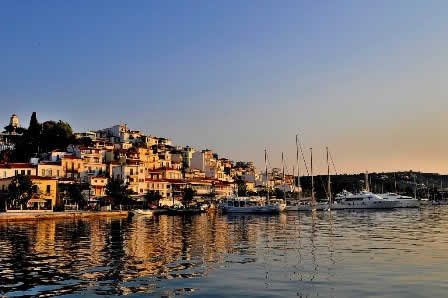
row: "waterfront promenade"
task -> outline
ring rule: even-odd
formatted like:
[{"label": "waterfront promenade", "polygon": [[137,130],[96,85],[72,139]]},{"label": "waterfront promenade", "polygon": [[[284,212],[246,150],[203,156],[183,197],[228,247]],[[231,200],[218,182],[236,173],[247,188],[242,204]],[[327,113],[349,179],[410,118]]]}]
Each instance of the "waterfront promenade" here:
[{"label": "waterfront promenade", "polygon": [[66,211],[64,212],[8,212],[4,212],[0,213],[0,222],[19,221],[31,221],[35,220],[58,219],[68,219],[79,218],[102,217],[128,217],[128,211]]}]

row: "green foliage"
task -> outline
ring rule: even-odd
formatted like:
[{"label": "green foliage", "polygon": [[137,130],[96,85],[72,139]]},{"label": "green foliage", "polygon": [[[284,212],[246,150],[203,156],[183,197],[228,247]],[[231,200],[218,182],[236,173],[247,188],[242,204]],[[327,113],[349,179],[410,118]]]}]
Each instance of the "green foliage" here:
[{"label": "green foliage", "polygon": [[285,199],[285,195],[283,191],[277,188],[276,188],[274,192],[275,197],[278,199]]},{"label": "green foliage", "polygon": [[265,189],[261,189],[263,190],[259,190],[257,193],[258,196],[265,197],[267,196],[267,190]]},{"label": "green foliage", "polygon": [[256,196],[258,193],[254,191],[248,191],[246,192],[247,196]]},{"label": "green foliage", "polygon": [[183,201],[188,205],[193,201],[195,194],[196,196],[196,191],[194,189],[190,188],[185,188],[183,191]]},{"label": "green foliage", "polygon": [[78,139],[75,141],[75,144],[87,147],[91,147],[93,144],[93,142],[91,138],[87,137],[83,137]]},{"label": "green foliage", "polygon": [[40,144],[43,152],[47,152],[51,151],[55,149],[65,149],[69,144],[74,142],[74,138],[72,129],[70,125],[66,122],[59,120],[58,122],[52,121],[47,121],[42,124],[42,131],[41,140]]},{"label": "green foliage", "polygon": [[240,178],[236,180],[237,185],[238,189],[237,187],[238,196],[243,196],[241,197],[247,196],[247,186],[245,182]]},{"label": "green foliage", "polygon": [[33,185],[31,179],[27,176],[19,175],[14,177],[8,187],[8,192],[9,196],[8,203],[11,206],[15,208],[26,207],[26,203],[30,200],[33,194]]},{"label": "green foliage", "polygon": [[82,193],[82,189],[81,185],[77,184],[69,184],[67,188],[68,196],[70,199],[71,200],[77,204],[78,204],[79,208],[83,208],[86,206],[87,202]]},{"label": "green foliage", "polygon": [[159,204],[159,202],[162,198],[162,196],[157,192],[153,190],[151,190],[145,194],[145,198],[147,201],[147,203],[158,206]]},{"label": "green foliage", "polygon": [[106,194],[110,197],[112,198],[112,202],[114,206],[121,205],[125,205],[129,203],[129,193],[127,184],[126,184],[122,181],[124,180],[111,178],[106,185]]},{"label": "green foliage", "polygon": [[41,135],[42,125],[38,122],[36,112],[33,112],[31,117],[29,126],[27,132],[24,136],[24,143],[28,145],[29,147],[28,155],[30,156],[34,153],[39,153],[39,147],[40,139]]},{"label": "green foliage", "polygon": [[[68,123],[60,120],[58,122],[52,121],[47,121],[42,124],[38,122],[36,113],[33,111],[28,129],[17,128],[15,132],[22,135],[14,135],[10,136],[11,142],[16,146],[10,157],[10,161],[23,162],[28,162],[30,158],[40,153],[51,151],[55,149],[65,149],[70,144],[74,142],[74,138],[72,129]],[[5,129],[9,130],[14,129],[8,125]]]}]

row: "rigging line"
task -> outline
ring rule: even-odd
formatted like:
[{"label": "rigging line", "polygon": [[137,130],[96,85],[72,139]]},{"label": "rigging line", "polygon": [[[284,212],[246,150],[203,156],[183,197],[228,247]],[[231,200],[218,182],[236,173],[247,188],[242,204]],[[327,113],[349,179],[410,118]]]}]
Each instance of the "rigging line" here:
[{"label": "rigging line", "polygon": [[302,157],[303,161],[305,165],[305,166],[308,176],[310,176],[310,173],[308,169],[307,162],[306,162],[302,146],[300,139],[301,138],[298,138],[298,142]]},{"label": "rigging line", "polygon": [[329,198],[327,191],[327,190],[323,181],[322,175],[317,176],[319,177],[321,184],[321,185],[323,188],[325,195],[327,198],[328,200]]},{"label": "rigging line", "polygon": [[329,154],[331,161],[332,164],[336,175],[338,175],[338,173],[335,166],[332,156],[331,151],[329,151]]}]

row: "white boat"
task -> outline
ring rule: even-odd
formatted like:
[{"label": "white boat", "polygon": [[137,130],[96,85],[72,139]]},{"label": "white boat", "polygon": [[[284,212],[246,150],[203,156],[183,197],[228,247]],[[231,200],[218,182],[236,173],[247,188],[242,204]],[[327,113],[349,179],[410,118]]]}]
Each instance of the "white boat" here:
[{"label": "white boat", "polygon": [[267,203],[265,201],[253,198],[247,197],[234,197],[236,198],[231,198],[226,201],[222,206],[222,211],[225,213],[260,213],[258,214],[265,213],[279,213],[285,211],[286,204],[281,202],[275,202],[271,201]]},{"label": "white boat", "polygon": [[153,211],[152,210],[144,209],[146,210],[142,209],[137,209],[133,211],[135,215],[153,215]]},{"label": "white boat", "polygon": [[386,193],[382,194],[377,194],[384,199],[398,200],[399,204],[398,208],[416,208],[420,206],[420,202],[419,200],[409,196],[406,196],[400,195],[396,193]]},{"label": "white boat", "polygon": [[448,200],[444,199],[442,200],[434,200],[432,201],[432,205],[437,206],[441,206],[448,205]]},{"label": "white boat", "polygon": [[343,191],[334,198],[334,203],[330,205],[331,210],[352,209],[391,209],[399,207],[400,203],[398,200],[392,199],[385,199],[377,195],[370,192],[365,191],[358,194],[353,194],[347,191]]}]

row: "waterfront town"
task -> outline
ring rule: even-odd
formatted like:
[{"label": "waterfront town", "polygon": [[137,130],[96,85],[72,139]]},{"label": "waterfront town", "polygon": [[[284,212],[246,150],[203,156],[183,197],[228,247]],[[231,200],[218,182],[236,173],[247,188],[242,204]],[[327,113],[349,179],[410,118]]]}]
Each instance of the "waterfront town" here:
[{"label": "waterfront town", "polygon": [[[125,124],[119,124],[99,130],[73,133],[69,125],[63,122],[48,121],[41,124],[37,122],[37,117],[34,113],[27,129],[22,128],[18,116],[13,114],[0,139],[1,152],[0,181],[1,209],[62,210],[77,209],[81,207],[108,210],[119,205],[115,200],[145,204],[148,197],[155,197],[159,206],[182,206],[185,190],[190,190],[193,201],[203,201],[208,199],[219,200],[233,195],[238,192],[243,195],[260,194],[267,188],[291,192],[297,189],[292,175],[282,175],[281,170],[277,168],[271,169],[267,178],[264,171],[257,170],[252,162],[235,162],[208,149],[177,146],[169,138],[146,135],[140,131],[131,129]],[[19,204],[15,204],[21,199],[13,198],[10,186],[19,183],[16,179],[20,176],[28,177],[32,185],[32,194]],[[64,135],[55,131],[55,137],[50,136],[61,124],[65,125]],[[32,136],[33,130],[38,132]]]}]

